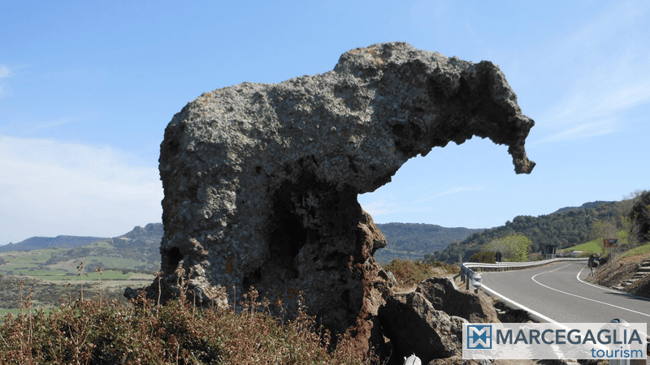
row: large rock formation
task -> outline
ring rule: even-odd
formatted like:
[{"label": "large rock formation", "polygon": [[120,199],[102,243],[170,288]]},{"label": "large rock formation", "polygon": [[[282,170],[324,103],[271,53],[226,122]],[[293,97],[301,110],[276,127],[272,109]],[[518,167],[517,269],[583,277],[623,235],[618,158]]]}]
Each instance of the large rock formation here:
[{"label": "large rock formation", "polygon": [[435,309],[422,293],[418,292],[404,293],[387,296],[386,304],[379,309],[379,317],[383,332],[386,337],[390,338],[393,348],[392,358],[400,359],[411,354],[415,354],[425,363],[437,358],[444,358],[462,355],[461,341],[462,337],[462,325],[466,320],[457,316],[451,316],[446,312]]},{"label": "large rock formation", "polygon": [[[373,260],[373,252],[387,243],[357,201],[357,195],[372,191],[389,182],[401,165],[418,154],[425,155],[434,147],[443,147],[451,141],[460,144],[473,136],[489,138],[495,143],[508,145],[517,173],[529,173],[535,164],[527,159],[523,143],[535,122],[521,114],[515,96],[498,67],[488,61],[473,63],[414,48],[406,43],[388,43],[352,50],[343,54],[332,72],[291,79],[278,84],[244,83],[202,94],[176,114],[166,129],[159,162],[164,191],[163,210],[164,236],[161,243],[163,300],[178,290],[176,272],[179,267],[189,274],[190,295],[205,305],[218,300],[221,288],[227,290],[229,302],[253,286],[269,300],[282,299],[292,309],[300,291],[309,312],[319,317],[318,322],[336,332],[350,331],[363,351],[369,340],[382,342],[377,313],[385,301],[389,284],[385,271]],[[152,296],[158,284],[148,288]]]},{"label": "large rock formation", "polygon": [[471,323],[496,323],[500,322],[493,304],[476,294],[469,292],[463,292],[456,289],[453,284],[450,278],[442,278],[434,277],[423,281],[417,285],[416,292],[422,293],[427,300],[429,300],[435,309],[443,311],[450,315],[461,317],[467,320]]}]

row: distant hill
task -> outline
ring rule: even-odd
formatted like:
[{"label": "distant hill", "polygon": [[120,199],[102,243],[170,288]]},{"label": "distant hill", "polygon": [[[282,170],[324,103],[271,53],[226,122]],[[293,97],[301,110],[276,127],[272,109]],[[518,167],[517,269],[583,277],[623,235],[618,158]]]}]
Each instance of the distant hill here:
[{"label": "distant hill", "polygon": [[[161,262],[160,243],[163,233],[162,223],[151,223],[144,227],[136,226],[133,230],[118,237],[102,239],[71,247],[50,245],[44,248],[40,248],[28,251],[23,250],[0,252],[0,275],[17,275],[30,276],[35,278],[59,280],[70,275],[76,276],[78,263],[82,263],[85,273],[91,273],[100,266],[104,271],[114,271],[124,273],[117,276],[124,280],[126,273],[138,273],[150,275],[159,270]],[[0,289],[0,303],[2,294]]]},{"label": "distant hill", "polygon": [[567,207],[550,214],[536,217],[530,216],[518,216],[504,225],[473,234],[461,242],[457,242],[446,247],[444,251],[434,254],[430,254],[424,259],[428,261],[439,260],[437,261],[456,262],[460,253],[465,261],[469,259],[471,255],[481,250],[482,246],[497,238],[501,238],[514,233],[521,234],[529,238],[533,243],[530,252],[538,252],[548,245],[554,245],[560,248],[570,247],[590,241],[591,229],[593,222],[604,219],[617,218],[621,213],[620,202],[610,202],[598,201],[583,204],[580,208]]},{"label": "distant hill", "polygon": [[374,256],[377,261],[382,264],[386,264],[398,257],[402,259],[421,260],[425,255],[444,250],[450,244],[454,241],[462,241],[472,234],[483,231],[483,229],[453,228],[448,228],[437,225],[429,224],[401,223],[388,223],[386,224],[375,224],[387,239],[387,247],[378,250]]},{"label": "distant hill", "polygon": [[[150,223],[144,227],[136,226],[133,230],[117,237],[111,238],[68,236],[59,236],[55,238],[39,237],[33,237],[17,244],[0,246],[0,252],[24,250],[33,250],[41,248],[64,248],[65,250],[51,254],[48,264],[84,257],[94,257],[85,261],[88,268],[97,266],[108,267],[115,267],[110,261],[98,257],[109,257],[136,260],[140,263],[129,264],[129,268],[140,270],[153,271],[159,270],[161,258],[159,247],[164,232],[162,223]],[[460,241],[475,233],[483,231],[483,229],[448,228],[430,224],[399,223],[375,224],[384,234],[388,243],[387,247],[377,251],[374,258],[381,263],[386,264],[396,257],[415,260],[423,259],[424,255],[443,250],[454,241]]]},{"label": "distant hill", "polygon": [[0,252],[21,251],[33,250],[47,248],[72,248],[100,241],[108,241],[117,248],[124,249],[128,246],[133,246],[146,247],[149,251],[154,245],[157,251],[164,232],[162,223],[150,223],[143,227],[137,226],[132,230],[120,236],[114,238],[98,237],[72,236],[61,235],[56,237],[32,237],[15,244],[9,244],[0,246]]},{"label": "distant hill", "polygon": [[[101,293],[102,297],[109,300],[124,300],[123,294],[125,286],[140,287],[151,284],[154,273],[160,270],[161,256],[159,251],[160,243],[163,233],[162,223],[153,223],[144,227],[136,226],[133,230],[115,238],[60,236],[55,239],[46,240],[47,246],[25,251],[29,246],[23,243],[39,242],[36,237],[13,246],[23,248],[23,250],[0,252],[0,309],[5,308],[13,309],[20,308],[24,304],[21,292],[17,288],[20,282],[26,283],[30,289],[34,289],[32,298],[34,306],[50,307],[59,305],[61,298],[68,298],[71,292],[80,292],[82,283],[85,283],[83,290],[88,297],[95,297]],[[69,247],[72,242],[79,245]],[[85,241],[90,243],[78,244]]]},{"label": "distant hill", "polygon": [[160,270],[161,257],[159,249],[163,233],[163,223],[150,223],[143,227],[137,226],[131,231],[120,236],[93,243],[51,253],[51,258],[45,263],[51,265],[73,259],[83,260],[86,268],[91,269],[97,267],[117,269],[131,269],[144,272],[152,272]]},{"label": "distant hill", "polygon": [[51,248],[55,247],[60,248],[70,248],[106,239],[108,238],[96,237],[72,236],[61,235],[56,237],[32,237],[18,243],[12,244],[12,243],[0,246],[0,252],[19,251],[33,250],[47,248]]},{"label": "distant hill", "polygon": [[585,210],[591,208],[596,208],[602,204],[606,204],[617,203],[613,201],[593,201],[595,202],[591,202],[585,203],[579,207],[567,207],[561,208],[550,214],[562,213],[574,210]]},{"label": "distant hill", "polygon": [[160,251],[160,243],[164,233],[163,227],[162,223],[150,223],[143,227],[137,226],[131,231],[118,237],[111,239],[110,244],[125,258],[136,258],[147,261],[149,269],[154,268],[154,272],[160,269],[161,256]]},{"label": "distant hill", "polygon": [[144,228],[140,226],[136,226],[133,230],[114,239],[140,240],[149,241],[156,241],[159,243],[164,233],[163,223],[149,223]]}]

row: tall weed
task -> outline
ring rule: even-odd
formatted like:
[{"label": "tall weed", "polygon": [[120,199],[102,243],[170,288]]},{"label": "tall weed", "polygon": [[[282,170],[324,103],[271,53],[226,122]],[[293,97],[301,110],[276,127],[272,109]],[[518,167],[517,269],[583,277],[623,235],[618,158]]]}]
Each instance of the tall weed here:
[{"label": "tall weed", "polygon": [[188,301],[186,294],[187,286],[185,281],[181,296],[162,305],[145,298],[144,292],[136,299],[125,305],[118,300],[108,301],[101,297],[89,299],[81,297],[73,299],[71,293],[66,302],[49,312],[32,310],[30,293],[24,296],[21,315],[8,314],[0,328],[0,364],[215,364],[242,364],[259,363],[282,364],[366,364],[377,363],[376,357],[355,355],[350,349],[350,334],[340,336],[336,349],[329,352],[330,334],[315,325],[315,319],[307,315],[304,306],[300,305],[297,319],[285,322],[269,315],[269,301],[260,300],[258,292],[252,287],[239,305],[243,310],[236,314],[234,308],[224,309],[213,308],[200,309]]}]

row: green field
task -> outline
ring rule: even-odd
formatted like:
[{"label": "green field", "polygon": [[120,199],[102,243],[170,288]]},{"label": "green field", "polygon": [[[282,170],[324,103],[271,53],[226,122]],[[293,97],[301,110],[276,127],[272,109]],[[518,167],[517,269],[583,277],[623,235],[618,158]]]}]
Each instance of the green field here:
[{"label": "green field", "polygon": [[8,309],[4,308],[0,308],[0,318],[2,318],[8,314],[10,313],[14,315],[18,315],[21,313],[21,309],[19,308],[14,308]]},{"label": "green field", "polygon": [[[98,282],[100,278],[100,273],[95,272],[83,274],[80,278],[78,275],[58,275],[42,276],[38,278],[44,279],[53,280],[78,281],[94,281]],[[120,271],[110,270],[108,271],[104,271],[101,275],[101,280],[130,280],[132,273],[124,273]]]},{"label": "green field", "polygon": [[650,252],[650,243],[646,243],[648,244],[645,244],[630,250],[621,255],[620,258],[623,258],[633,256],[649,254]]},{"label": "green field", "polygon": [[563,249],[566,251],[587,251],[587,252],[603,254],[603,252],[598,242],[602,241],[601,239],[598,239],[591,241],[572,247]]},{"label": "green field", "polygon": [[[582,244],[564,249],[566,251],[585,251],[594,253],[598,253],[601,255],[606,254],[610,253],[607,248],[604,252],[601,246],[603,239],[599,238]],[[627,232],[623,231],[619,231],[617,235],[619,240],[619,245],[627,245]]]},{"label": "green field", "polygon": [[[3,263],[0,267],[0,319],[7,313],[19,314],[21,303],[21,289],[23,301],[31,293],[31,305],[49,308],[59,305],[61,299],[74,299],[79,296],[83,285],[84,296],[89,298],[99,295],[100,285],[105,298],[124,300],[123,293],[126,287],[142,287],[151,283],[153,279],[151,272],[160,267],[160,262],[151,261],[151,256],[141,255],[138,247],[124,248],[118,250],[107,240],[76,247],[59,249],[48,248],[39,250],[4,252],[0,254]],[[99,266],[104,270],[101,275],[95,271]],[[82,262],[81,277],[78,268]]]},{"label": "green field", "polygon": [[[108,249],[112,247],[107,241],[100,241],[95,243],[87,245],[82,255],[72,249],[46,249],[34,251],[21,251],[9,252],[0,254],[5,263],[0,266],[0,274],[5,275],[28,276],[46,279],[63,279],[76,280],[78,263],[84,263],[83,274],[88,273],[91,280],[100,278],[94,271],[95,267],[110,268],[115,268],[135,270],[150,265],[147,261],[123,257],[115,257],[115,254]],[[101,279],[112,280],[126,280],[130,279],[130,274],[124,274],[118,271],[105,271]]]},{"label": "green field", "polygon": [[84,257],[84,263],[101,262],[103,267],[118,268],[134,268],[148,263],[144,261],[128,258],[109,257],[103,256],[98,256],[92,255]]}]

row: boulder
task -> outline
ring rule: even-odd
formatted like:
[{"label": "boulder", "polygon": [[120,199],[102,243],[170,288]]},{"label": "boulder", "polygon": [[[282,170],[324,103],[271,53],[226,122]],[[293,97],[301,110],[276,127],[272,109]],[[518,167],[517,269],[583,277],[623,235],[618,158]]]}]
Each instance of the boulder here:
[{"label": "boulder", "polygon": [[425,364],[434,359],[462,355],[462,325],[466,320],[456,316],[451,316],[444,312],[436,309],[421,293],[413,292],[409,293],[388,295],[385,305],[379,309],[379,319],[385,336],[389,338],[393,348],[392,358],[400,358],[414,354]]},{"label": "boulder", "polygon": [[435,309],[444,311],[450,315],[462,317],[471,323],[498,323],[500,322],[493,304],[486,298],[470,292],[462,292],[456,289],[450,278],[430,278],[419,283],[415,291],[423,294],[433,305]]},{"label": "boulder", "polygon": [[516,97],[499,68],[490,62],[473,63],[417,49],[405,43],[385,43],[343,53],[333,71],[291,79],[277,84],[244,83],[204,93],[177,113],[166,128],[159,161],[160,174],[164,190],[161,280],[147,287],[147,295],[156,299],[159,282],[163,302],[179,292],[178,272],[188,276],[188,297],[199,305],[232,305],[252,286],[272,302],[281,299],[290,313],[295,313],[300,292],[309,314],[336,334],[349,331],[358,342],[360,351],[374,344],[378,313],[392,284],[372,254],[387,242],[357,200],[358,194],[370,192],[389,182],[401,165],[414,156],[427,154],[435,147],[444,147],[451,141],[460,144],[474,136],[491,139],[494,143],[507,145],[517,173],[529,173],[535,164],[526,157],[525,140],[534,122],[520,112]]}]

